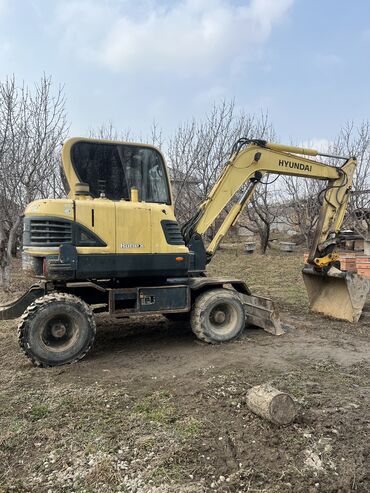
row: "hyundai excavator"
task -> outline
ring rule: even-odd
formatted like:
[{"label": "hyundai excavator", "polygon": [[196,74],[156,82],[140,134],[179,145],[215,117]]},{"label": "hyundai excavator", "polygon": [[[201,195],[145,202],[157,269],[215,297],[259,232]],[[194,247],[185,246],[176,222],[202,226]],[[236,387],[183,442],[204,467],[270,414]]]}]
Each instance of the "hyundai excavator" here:
[{"label": "hyundai excavator", "polygon": [[[262,140],[242,138],[233,145],[230,157],[209,195],[199,206],[194,216],[180,228],[175,218],[168,171],[162,153],[151,145],[73,137],[65,142],[62,149],[62,174],[68,198],[37,200],[26,206],[23,223],[23,268],[39,280],[20,299],[0,307],[0,319],[20,318],[18,329],[20,348],[36,366],[47,367],[76,362],[84,356],[92,346],[96,332],[95,313],[105,312],[114,317],[124,317],[140,314],[162,314],[172,319],[187,318],[195,335],[208,343],[226,342],[238,338],[247,323],[257,325],[274,334],[283,333],[272,300],[253,295],[243,281],[231,278],[214,278],[206,276],[206,266],[212,259],[220,242],[251,200],[253,193],[265,174],[288,175],[325,181],[321,196],[321,208],[313,241],[303,273],[311,310],[354,323],[359,319],[369,288],[369,281],[356,274],[342,271],[336,250],[356,167],[356,158],[335,156],[342,165],[332,166],[312,158],[325,155],[311,149],[280,145]],[[206,246],[203,236],[232,200],[232,205],[211,242]]]}]

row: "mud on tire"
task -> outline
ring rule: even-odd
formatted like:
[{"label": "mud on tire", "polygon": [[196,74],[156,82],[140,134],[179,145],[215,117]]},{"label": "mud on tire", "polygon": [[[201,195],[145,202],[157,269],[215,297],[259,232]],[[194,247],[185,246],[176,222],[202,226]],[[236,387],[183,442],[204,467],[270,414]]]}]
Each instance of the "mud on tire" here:
[{"label": "mud on tire", "polygon": [[222,289],[213,289],[199,295],[196,299],[192,309],[190,321],[192,329],[195,334],[199,339],[209,343],[215,344],[230,341],[240,336],[244,329],[246,316],[244,307],[238,295],[234,290]]},{"label": "mud on tire", "polygon": [[29,306],[24,313],[18,326],[18,334],[20,347],[29,359],[37,366],[44,367],[57,366],[76,362],[85,356],[93,344],[96,332],[96,326],[92,310],[84,301],[74,295],[63,293],[52,293],[38,299]]}]

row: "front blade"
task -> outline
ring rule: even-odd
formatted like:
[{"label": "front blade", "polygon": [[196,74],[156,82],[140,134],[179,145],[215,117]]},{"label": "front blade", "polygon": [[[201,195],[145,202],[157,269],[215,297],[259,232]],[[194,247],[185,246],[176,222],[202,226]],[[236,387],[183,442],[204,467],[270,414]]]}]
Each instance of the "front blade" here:
[{"label": "front blade", "polygon": [[15,300],[11,301],[4,305],[0,305],[0,320],[7,320],[14,319],[20,317],[29,305],[38,298],[39,298],[45,295],[45,286],[44,282],[39,284],[35,284],[30,287],[28,291],[19,298]]},{"label": "front blade", "polygon": [[263,328],[266,331],[274,335],[281,335],[285,333],[281,323],[278,311],[271,299],[259,296],[251,295],[243,295],[243,301],[247,315],[247,324]]},{"label": "front blade", "polygon": [[312,266],[306,266],[303,270],[303,278],[307,291],[311,310],[335,318],[352,322],[358,322],[370,288],[370,280],[352,272],[344,272],[332,267],[326,274],[315,270]]}]

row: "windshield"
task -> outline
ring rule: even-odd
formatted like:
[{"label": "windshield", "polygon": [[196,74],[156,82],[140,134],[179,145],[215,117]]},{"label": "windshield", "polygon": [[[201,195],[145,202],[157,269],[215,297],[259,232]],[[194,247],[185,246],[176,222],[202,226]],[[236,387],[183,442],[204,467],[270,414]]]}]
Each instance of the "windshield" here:
[{"label": "windshield", "polygon": [[170,204],[169,190],[163,160],[159,152],[152,148],[128,144],[101,143],[92,141],[83,141],[73,144],[71,151],[71,160],[80,181],[89,184],[91,196],[97,198],[104,194],[109,200],[130,200],[130,189],[135,186],[139,192],[139,201]]}]

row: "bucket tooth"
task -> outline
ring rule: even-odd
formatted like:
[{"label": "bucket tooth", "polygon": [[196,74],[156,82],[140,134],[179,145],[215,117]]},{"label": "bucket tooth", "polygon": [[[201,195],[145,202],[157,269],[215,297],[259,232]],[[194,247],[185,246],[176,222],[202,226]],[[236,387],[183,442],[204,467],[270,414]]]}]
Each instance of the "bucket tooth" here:
[{"label": "bucket tooth", "polygon": [[357,322],[361,315],[370,287],[370,280],[352,272],[344,272],[332,267],[326,274],[315,270],[312,266],[307,265],[303,270],[303,277],[309,300],[310,309],[315,312],[323,314],[334,318],[351,322]]}]

